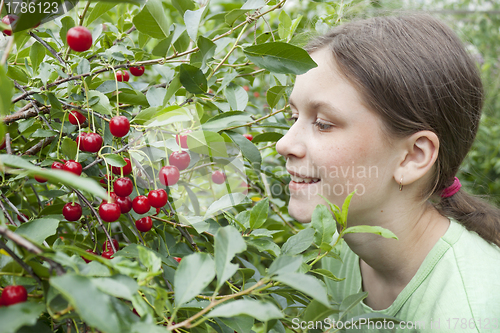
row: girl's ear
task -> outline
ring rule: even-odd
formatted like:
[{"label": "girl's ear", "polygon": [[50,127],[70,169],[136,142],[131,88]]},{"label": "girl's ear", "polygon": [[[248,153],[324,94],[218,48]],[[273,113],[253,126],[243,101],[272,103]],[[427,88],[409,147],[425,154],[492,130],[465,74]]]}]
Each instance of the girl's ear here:
[{"label": "girl's ear", "polygon": [[439,150],[439,140],[437,136],[434,132],[425,130],[415,133],[403,141],[402,157],[401,161],[395,170],[393,175],[396,182],[400,183],[402,176],[403,178],[402,185],[408,185],[422,178],[431,170],[437,159]]}]

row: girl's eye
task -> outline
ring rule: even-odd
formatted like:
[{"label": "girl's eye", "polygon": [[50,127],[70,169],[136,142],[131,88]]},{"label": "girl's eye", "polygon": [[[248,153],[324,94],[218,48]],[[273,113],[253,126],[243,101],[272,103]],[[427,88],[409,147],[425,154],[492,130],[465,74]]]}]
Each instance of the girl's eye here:
[{"label": "girl's eye", "polygon": [[333,125],[322,123],[321,121],[317,120],[314,122],[314,126],[315,126],[321,131],[325,131],[331,128],[332,126]]}]

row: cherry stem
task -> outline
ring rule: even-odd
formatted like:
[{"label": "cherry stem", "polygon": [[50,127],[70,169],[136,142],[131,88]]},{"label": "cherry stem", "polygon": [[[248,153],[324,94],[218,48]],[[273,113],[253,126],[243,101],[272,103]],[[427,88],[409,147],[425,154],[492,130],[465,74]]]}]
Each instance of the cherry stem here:
[{"label": "cherry stem", "polygon": [[116,89],[116,102],[117,116],[121,115],[120,114],[119,103],[119,94],[118,83],[116,69],[113,67],[111,67],[112,70],[114,74]]},{"label": "cherry stem", "polygon": [[[91,114],[93,130],[96,131],[95,121],[93,109],[90,108],[88,94],[88,87],[84,79],[82,77],[82,83],[83,81],[86,97],[87,109],[90,110],[90,114]],[[89,132],[90,130],[90,125],[89,127]],[[89,2],[90,4],[90,1]]]}]

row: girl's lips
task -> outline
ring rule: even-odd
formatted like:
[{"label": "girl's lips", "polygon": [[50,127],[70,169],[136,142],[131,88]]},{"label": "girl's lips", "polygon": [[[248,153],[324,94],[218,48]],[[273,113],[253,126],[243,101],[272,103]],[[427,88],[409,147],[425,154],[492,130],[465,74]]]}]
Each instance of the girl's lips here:
[{"label": "girl's lips", "polygon": [[294,181],[290,181],[289,184],[289,189],[295,191],[299,191],[304,190],[311,186],[315,186],[315,185],[320,183],[322,181],[320,180],[316,182],[307,183],[303,182],[299,183]]}]

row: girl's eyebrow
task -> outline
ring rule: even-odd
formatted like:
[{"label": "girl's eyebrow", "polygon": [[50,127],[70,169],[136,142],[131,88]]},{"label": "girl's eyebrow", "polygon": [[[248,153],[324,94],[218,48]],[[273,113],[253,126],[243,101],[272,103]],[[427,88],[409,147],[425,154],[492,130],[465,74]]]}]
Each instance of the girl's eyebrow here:
[{"label": "girl's eyebrow", "polygon": [[[308,104],[308,108],[313,111],[315,111],[318,109],[325,109],[337,115],[341,114],[340,110],[334,106],[326,102],[320,101],[310,101]],[[290,98],[288,104],[295,109],[297,109],[297,108],[292,99]]]}]

